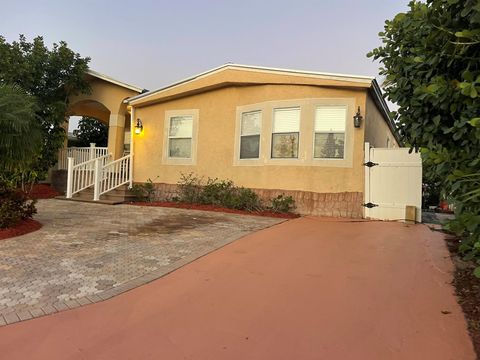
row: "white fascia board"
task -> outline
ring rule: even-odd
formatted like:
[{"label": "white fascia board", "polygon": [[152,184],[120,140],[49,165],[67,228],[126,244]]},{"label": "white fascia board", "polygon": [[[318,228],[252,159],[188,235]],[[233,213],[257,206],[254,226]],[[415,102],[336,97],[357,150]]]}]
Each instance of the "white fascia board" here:
[{"label": "white fascia board", "polygon": [[112,78],[104,74],[88,69],[87,74],[100,79],[111,83],[134,91],[140,93],[144,90],[143,89],[120,81]]},{"label": "white fascia board", "polygon": [[266,73],[281,73],[296,76],[304,76],[331,80],[348,81],[366,84],[371,84],[375,77],[342,74],[319,72],[291,69],[287,69],[267,67],[256,66],[237,64],[226,64],[173,83],[164,87],[141,94],[137,95],[125,100],[126,103],[133,103],[140,99],[146,99],[163,91],[172,89],[178,86],[213,74],[227,69],[238,70],[254,71]]}]

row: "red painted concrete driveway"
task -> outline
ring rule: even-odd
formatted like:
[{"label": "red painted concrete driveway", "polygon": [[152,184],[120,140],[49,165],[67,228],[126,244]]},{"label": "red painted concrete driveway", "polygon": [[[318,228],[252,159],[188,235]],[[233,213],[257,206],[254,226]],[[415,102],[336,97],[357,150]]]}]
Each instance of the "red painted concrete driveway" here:
[{"label": "red painted concrete driveway", "polygon": [[248,236],[208,255],[156,281],[107,301],[65,312],[0,328],[0,359],[270,359],[413,360],[467,360],[475,358],[463,315],[450,286],[452,266],[441,236],[420,225],[412,226],[396,223],[335,221],[316,218],[302,218],[284,223]]}]

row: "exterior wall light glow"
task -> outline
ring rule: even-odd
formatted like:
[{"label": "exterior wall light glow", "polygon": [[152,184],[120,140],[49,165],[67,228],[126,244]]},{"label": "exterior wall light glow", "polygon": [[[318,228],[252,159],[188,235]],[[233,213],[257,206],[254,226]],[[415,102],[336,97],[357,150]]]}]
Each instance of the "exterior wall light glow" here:
[{"label": "exterior wall light glow", "polygon": [[360,106],[358,106],[358,108],[357,112],[354,116],[353,118],[354,122],[354,127],[356,128],[360,128],[361,124],[361,122],[363,118],[360,113]]},{"label": "exterior wall light glow", "polygon": [[136,135],[140,135],[142,133],[143,129],[143,124],[141,120],[142,119],[137,118],[137,121],[135,127],[135,133]]}]

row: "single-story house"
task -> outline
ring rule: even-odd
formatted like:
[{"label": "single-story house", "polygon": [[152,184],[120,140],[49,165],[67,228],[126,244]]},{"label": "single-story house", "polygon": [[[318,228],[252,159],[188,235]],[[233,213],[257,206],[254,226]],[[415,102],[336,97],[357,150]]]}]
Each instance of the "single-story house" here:
[{"label": "single-story house", "polygon": [[[233,180],[235,184],[254,189],[262,198],[271,198],[283,193],[294,197],[299,213],[359,218],[364,216],[365,166],[365,142],[376,148],[392,148],[400,146],[400,141],[378,84],[373,77],[271,68],[233,64],[227,64],[156,90],[142,92],[140,88],[126,88],[121,99],[124,115],[115,114],[114,128],[108,147],[118,160],[125,141],[119,139],[130,138],[128,158],[129,173],[122,183],[143,183],[150,179],[154,182],[159,198],[167,198],[173,194],[181,175],[193,172],[199,176]],[[93,72],[94,82],[106,82],[110,86],[129,86]],[[105,120],[112,119],[112,110],[105,109]],[[118,129],[122,122],[127,134]],[[72,108],[78,109],[78,105],[72,104]]]}]

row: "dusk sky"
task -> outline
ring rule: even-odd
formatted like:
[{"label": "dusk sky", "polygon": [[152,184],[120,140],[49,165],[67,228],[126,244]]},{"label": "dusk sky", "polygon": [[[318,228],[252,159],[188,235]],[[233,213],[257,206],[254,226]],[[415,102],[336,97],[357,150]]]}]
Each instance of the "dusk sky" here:
[{"label": "dusk sky", "polygon": [[244,64],[352,74],[377,76],[379,65],[366,58],[366,53],[380,44],[378,34],[383,28],[384,21],[407,9],[408,0],[304,0],[230,1],[226,0],[190,1],[175,0],[165,1],[95,1],[91,0],[77,1],[10,1],[0,0],[3,15],[0,24],[0,33],[10,42],[17,39],[19,34],[25,34],[29,40],[38,35],[42,35],[48,44],[64,40],[75,51],[92,58],[90,65],[92,69],[128,83],[152,90],[228,62]]}]

